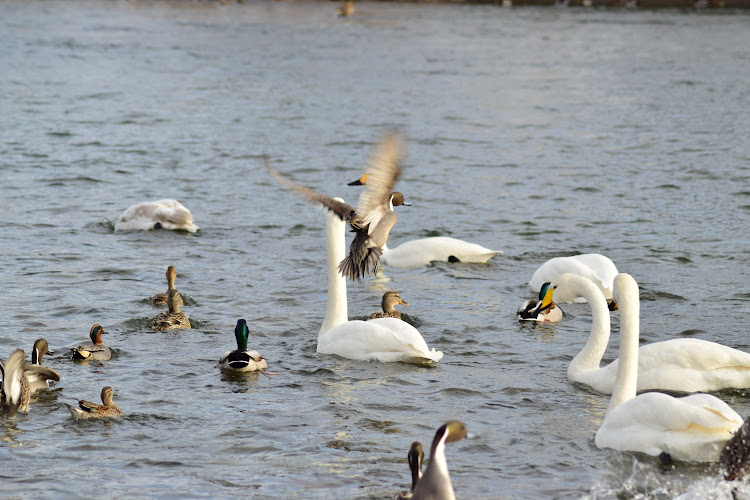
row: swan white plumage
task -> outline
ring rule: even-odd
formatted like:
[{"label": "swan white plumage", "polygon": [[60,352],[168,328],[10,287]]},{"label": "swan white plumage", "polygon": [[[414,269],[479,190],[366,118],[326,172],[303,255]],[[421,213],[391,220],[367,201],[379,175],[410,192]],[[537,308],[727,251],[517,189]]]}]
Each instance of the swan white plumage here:
[{"label": "swan white plumage", "polygon": [[[683,392],[708,392],[731,388],[750,388],[750,354],[716,343],[700,339],[673,339],[647,344],[639,348],[638,363],[637,391],[660,390]],[[606,366],[600,367],[601,360],[606,350],[610,334],[610,319],[606,301],[596,285],[586,278],[567,273],[556,278],[550,286],[543,302],[560,300],[569,301],[578,296],[582,296],[588,300],[592,311],[592,324],[590,336],[585,346],[571,362],[568,369],[568,379],[585,384],[604,394],[611,394],[616,381],[619,359]],[[621,321],[629,314],[634,313],[620,310]]]},{"label": "swan white plumage", "polygon": [[439,236],[413,240],[403,243],[392,249],[384,245],[381,260],[387,266],[410,269],[421,267],[434,261],[476,263],[485,263],[494,256],[503,252],[491,250],[478,244],[468,242],[450,237]]},{"label": "swan white plumage", "polygon": [[318,335],[317,352],[325,354],[335,354],[349,359],[388,362],[430,363],[439,361],[443,357],[443,353],[434,349],[430,350],[418,330],[401,320],[394,318],[381,318],[364,321],[348,321],[346,289],[346,278],[338,272],[338,263],[345,257],[345,222],[334,212],[326,210],[327,265],[328,269],[328,300],[326,314]]},{"label": "swan white plumage", "polygon": [[616,386],[603,422],[595,437],[596,447],[645,453],[654,457],[666,452],[676,461],[717,462],[726,443],[743,424],[743,419],[722,400],[707,394],[695,394],[681,398],[676,398],[663,393],[651,392],[636,396],[639,351],[638,347],[639,311],[638,285],[630,275],[622,273],[615,278],[613,294],[621,309],[620,336],[620,364],[618,368]]},{"label": "swan white plumage", "polygon": [[[561,274],[570,273],[588,278],[597,285],[608,301],[612,301],[612,286],[614,278],[618,273],[616,266],[609,258],[600,254],[581,254],[572,256],[552,258],[540,266],[533,274],[529,284],[532,290],[538,293],[544,283],[551,282]],[[575,302],[583,302],[583,298],[576,298]]]},{"label": "swan white plumage", "polygon": [[163,199],[158,201],[140,203],[130,207],[119,216],[114,227],[115,231],[134,230],[148,230],[159,228],[170,230],[183,230],[191,232],[197,231],[198,227],[193,222],[193,217],[189,210],[176,200],[170,199]]}]

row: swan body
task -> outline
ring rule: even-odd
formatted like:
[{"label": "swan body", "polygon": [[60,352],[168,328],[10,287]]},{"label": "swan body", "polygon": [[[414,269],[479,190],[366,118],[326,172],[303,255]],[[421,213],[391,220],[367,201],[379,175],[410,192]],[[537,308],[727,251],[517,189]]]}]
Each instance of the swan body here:
[{"label": "swan body", "polygon": [[465,425],[458,421],[450,421],[438,429],[432,443],[429,463],[423,475],[418,481],[413,490],[412,500],[455,500],[455,495],[450,478],[445,455],[445,444],[463,439],[468,434]]},{"label": "swan body", "polygon": [[239,319],[235,328],[235,335],[238,347],[236,350],[227,352],[219,359],[219,368],[234,371],[261,371],[267,367],[267,361],[257,351],[253,350],[248,351],[247,346],[248,344],[249,330],[245,319]]},{"label": "swan body", "polygon": [[[600,254],[582,254],[568,257],[559,257],[551,259],[546,262],[535,271],[530,281],[529,285],[534,292],[539,292],[544,283],[551,282],[561,274],[570,273],[588,278],[596,284],[608,301],[612,301],[612,286],[614,278],[618,273],[616,266],[610,259]],[[576,298],[576,302],[583,302],[582,298]]]},{"label": "swan body", "polygon": [[[644,345],[638,349],[638,364],[637,391],[659,390],[681,392],[709,392],[733,388],[750,388],[750,354],[717,343],[699,339],[674,339]],[[607,305],[598,287],[589,280],[576,275],[564,274],[553,281],[544,300],[560,299],[568,301],[577,296],[584,296],[592,308],[592,327],[588,342],[568,366],[568,379],[585,384],[603,394],[611,394],[616,382],[619,358],[603,368],[599,366],[606,350],[610,334],[610,320]],[[625,314],[620,310],[621,320]]]},{"label": "swan body", "polygon": [[476,263],[485,263],[494,256],[502,252],[488,249],[478,244],[467,242],[456,238],[439,236],[413,240],[403,243],[392,249],[384,245],[381,260],[383,264],[391,267],[411,269],[421,267],[434,261]]},{"label": "swan body", "polygon": [[131,206],[118,217],[114,227],[115,231],[136,230],[148,230],[159,228],[170,230],[184,230],[193,233],[199,229],[193,222],[193,217],[189,210],[176,200],[170,199],[163,199],[151,202],[144,202]]},{"label": "swan body", "polygon": [[317,351],[324,354],[335,354],[349,359],[388,362],[428,363],[437,362],[443,357],[443,353],[434,349],[430,350],[418,330],[410,325],[396,318],[381,318],[364,321],[348,321],[345,278],[338,272],[337,265],[341,260],[345,252],[345,223],[335,212],[328,210],[326,214],[328,281],[328,302],[325,318],[318,334]]},{"label": "swan body", "polygon": [[101,393],[102,405],[84,400],[78,400],[78,406],[74,406],[66,403],[66,404],[74,419],[94,419],[118,417],[124,414],[121,410],[113,401],[113,389],[108,386],[103,388]]},{"label": "swan body", "polygon": [[526,301],[517,311],[517,318],[521,321],[532,321],[553,323],[558,322],[562,319],[563,313],[558,305],[552,302],[542,307],[544,298],[550,285],[549,281],[543,285],[539,293],[539,299],[535,300],[531,299]]},{"label": "swan body", "polygon": [[621,316],[620,333],[620,364],[618,368],[616,383],[605,418],[595,437],[596,447],[645,453],[654,457],[667,452],[674,460],[698,462],[718,462],[725,445],[743,423],[743,419],[723,401],[709,394],[695,394],[681,398],[676,398],[663,393],[651,392],[636,396],[636,390],[638,374],[639,300],[637,282],[629,275],[622,273],[615,278],[613,293],[615,301],[620,305]]},{"label": "swan body", "polygon": [[71,348],[73,360],[107,360],[111,359],[111,350],[103,342],[101,336],[105,332],[99,323],[92,326],[90,333],[90,337],[92,341],[92,345],[82,345]]}]

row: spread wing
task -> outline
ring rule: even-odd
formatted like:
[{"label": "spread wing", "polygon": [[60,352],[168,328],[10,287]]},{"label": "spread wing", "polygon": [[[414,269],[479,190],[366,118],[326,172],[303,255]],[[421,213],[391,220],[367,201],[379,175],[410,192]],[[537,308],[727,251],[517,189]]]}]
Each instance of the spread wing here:
[{"label": "spread wing", "polygon": [[308,199],[310,202],[322,205],[329,210],[337,214],[341,219],[351,223],[354,219],[356,211],[354,207],[342,201],[335,200],[329,196],[320,193],[287,178],[272,165],[270,159],[266,156],[264,159],[269,173],[284,187],[293,191],[303,197]]},{"label": "spread wing", "polygon": [[367,167],[366,171],[367,176],[366,189],[360,196],[358,203],[356,225],[360,227],[370,226],[370,230],[376,226],[380,220],[389,210],[389,200],[394,187],[401,174],[401,162],[403,143],[401,136],[396,133],[390,133],[383,137],[376,147]]}]

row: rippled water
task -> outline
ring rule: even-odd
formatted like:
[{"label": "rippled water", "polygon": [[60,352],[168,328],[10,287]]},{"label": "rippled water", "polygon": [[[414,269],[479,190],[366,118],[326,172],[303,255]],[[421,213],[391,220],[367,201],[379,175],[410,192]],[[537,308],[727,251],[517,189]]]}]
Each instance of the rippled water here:
[{"label": "rippled water", "polygon": [[[437,426],[454,417],[466,423],[474,437],[448,446],[448,462],[458,498],[670,497],[687,491],[697,498],[732,495],[711,466],[695,465],[664,471],[650,458],[596,449],[592,441],[609,399],[566,381],[566,367],[587,336],[591,318],[586,304],[565,306],[567,317],[555,327],[518,324],[513,312],[530,294],[526,285],[536,267],[548,258],[580,252],[603,252],[642,285],[642,329],[645,342],[692,335],[748,350],[750,201],[749,22],[746,12],[710,13],[362,3],[352,19],[335,18],[335,3],[245,3],[59,2],[2,2],[0,21],[0,270],[0,356],[44,336],[57,352],[47,363],[62,374],[61,382],[33,402],[30,413],[1,419],[0,473],[3,495],[18,497],[121,497],[388,498],[409,484],[406,452],[413,439],[429,444]],[[402,190],[411,201],[390,236],[394,245],[417,236],[450,235],[506,252],[486,265],[436,264],[417,270],[390,269],[349,287],[350,317],[376,311],[383,290],[399,290],[429,345],[446,353],[436,368],[351,361],[314,352],[326,301],[323,214],[270,180],[260,158],[269,153],[280,170],[313,188],[354,202],[360,191],[345,184],[358,177],[377,136],[395,126],[409,135]],[[168,197],[180,199],[194,213],[199,233],[112,232],[112,222],[130,204]],[[164,269],[175,264],[193,330],[154,334],[146,325],[157,312],[144,299],[165,289]],[[234,344],[233,326],[241,316],[252,326],[252,344],[265,355],[276,377],[221,375],[215,361]],[[96,400],[102,385],[112,385],[126,417],[114,422],[73,422],[63,404],[76,397]],[[103,324],[115,355],[109,363],[73,364],[65,347],[84,341],[93,323]],[[720,394],[743,416],[750,415],[750,392]],[[606,360],[617,356],[615,335]]]}]

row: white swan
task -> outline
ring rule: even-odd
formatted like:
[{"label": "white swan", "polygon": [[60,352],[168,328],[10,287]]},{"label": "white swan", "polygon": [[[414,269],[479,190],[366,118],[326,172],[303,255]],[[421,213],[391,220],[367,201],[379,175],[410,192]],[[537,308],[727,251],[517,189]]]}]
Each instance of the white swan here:
[{"label": "white swan", "polygon": [[[529,283],[532,290],[538,293],[544,283],[551,282],[561,274],[570,273],[588,278],[598,285],[608,302],[612,300],[612,286],[614,278],[618,273],[616,266],[610,259],[600,254],[582,254],[573,256],[553,258],[541,265],[534,273]],[[576,298],[575,302],[583,302],[582,298]]]},{"label": "white swan", "polygon": [[[719,344],[699,339],[674,339],[647,344],[639,348],[637,391],[658,390],[685,392],[708,392],[731,388],[750,388],[750,354]],[[611,394],[616,381],[619,359],[600,369],[600,363],[609,342],[610,328],[609,312],[603,296],[596,285],[589,280],[573,274],[563,274],[552,282],[542,305],[553,300],[569,301],[578,296],[582,296],[588,300],[592,310],[592,327],[588,342],[568,366],[568,379],[585,384],[604,394]],[[621,321],[629,314],[635,313],[620,310]]]},{"label": "white swan", "polygon": [[140,203],[130,207],[118,217],[114,227],[115,231],[134,230],[149,230],[157,228],[172,230],[182,230],[194,232],[199,229],[193,222],[193,217],[189,210],[176,200],[170,199],[163,199],[158,201]]},{"label": "white swan", "polygon": [[434,261],[476,263],[485,263],[494,256],[503,252],[491,250],[478,244],[468,242],[450,237],[439,236],[413,240],[403,243],[392,249],[386,245],[382,248],[383,252],[381,259],[382,263],[390,267],[411,269],[421,267]]},{"label": "white swan", "polygon": [[596,447],[645,453],[656,457],[667,452],[672,459],[682,461],[717,462],[725,445],[743,423],[743,419],[722,400],[707,394],[696,394],[681,398],[675,398],[664,393],[650,392],[636,396],[639,356],[638,342],[639,322],[639,301],[637,284],[631,276],[623,273],[616,276],[613,293],[621,311],[620,338],[620,364],[618,368],[616,385],[605,418],[595,437]]},{"label": "white swan", "polygon": [[388,362],[430,363],[439,361],[443,357],[443,353],[434,349],[430,350],[418,330],[401,320],[394,318],[381,318],[365,321],[348,321],[346,289],[345,277],[338,272],[338,263],[345,257],[345,222],[335,213],[328,209],[326,216],[328,283],[328,302],[325,318],[318,334],[317,351],[324,354],[335,354],[349,359]]}]

